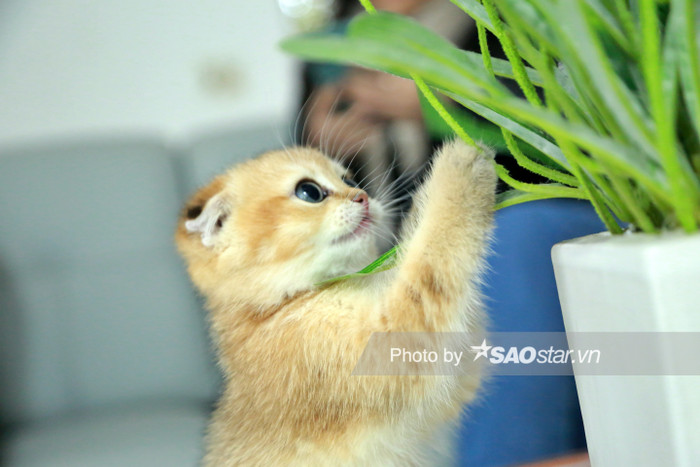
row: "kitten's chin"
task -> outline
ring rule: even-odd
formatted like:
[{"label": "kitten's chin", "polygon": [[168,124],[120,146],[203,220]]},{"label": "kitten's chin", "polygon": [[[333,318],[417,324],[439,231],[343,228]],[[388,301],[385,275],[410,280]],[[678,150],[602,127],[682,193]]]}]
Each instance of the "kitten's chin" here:
[{"label": "kitten's chin", "polygon": [[315,255],[314,261],[315,265],[314,269],[320,273],[317,276],[324,280],[356,272],[360,270],[372,262],[377,257],[376,238],[370,231],[364,232],[360,235],[354,235],[340,242],[333,242]]},{"label": "kitten's chin", "polygon": [[[324,280],[356,272],[364,268],[377,258],[380,246],[378,241],[386,236],[380,233],[386,230],[382,206],[374,203],[372,210],[368,210],[353,229],[332,239],[315,255],[316,271],[320,272]],[[387,238],[391,235],[387,234]]]}]

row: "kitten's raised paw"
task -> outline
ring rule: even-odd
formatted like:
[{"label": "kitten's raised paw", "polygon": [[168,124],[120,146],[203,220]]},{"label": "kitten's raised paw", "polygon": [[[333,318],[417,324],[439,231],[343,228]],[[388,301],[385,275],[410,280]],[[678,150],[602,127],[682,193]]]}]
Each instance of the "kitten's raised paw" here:
[{"label": "kitten's raised paw", "polygon": [[472,184],[476,183],[485,189],[495,188],[497,178],[493,162],[495,153],[490,148],[483,146],[477,147],[471,146],[459,139],[445,143],[436,155],[434,170],[434,175],[438,177],[466,177],[465,182]]}]

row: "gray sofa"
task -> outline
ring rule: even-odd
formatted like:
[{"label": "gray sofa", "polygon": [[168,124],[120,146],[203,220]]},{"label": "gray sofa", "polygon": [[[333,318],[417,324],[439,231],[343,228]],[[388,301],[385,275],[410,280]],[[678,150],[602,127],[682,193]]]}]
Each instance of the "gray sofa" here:
[{"label": "gray sofa", "polygon": [[0,464],[8,466],[194,466],[201,455],[201,442],[209,412],[218,392],[218,377],[209,346],[204,313],[171,242],[177,215],[187,195],[224,167],[281,144],[277,134],[286,135],[288,130],[264,126],[204,135],[185,147],[169,147],[154,138],[142,137],[96,138],[89,140],[0,149],[0,427]]}]

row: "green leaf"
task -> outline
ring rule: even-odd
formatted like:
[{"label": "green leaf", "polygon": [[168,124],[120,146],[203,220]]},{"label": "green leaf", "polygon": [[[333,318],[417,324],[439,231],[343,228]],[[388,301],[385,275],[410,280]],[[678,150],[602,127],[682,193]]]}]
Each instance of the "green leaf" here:
[{"label": "green leaf", "polygon": [[587,7],[592,16],[597,22],[615,41],[622,49],[629,53],[632,53],[634,48],[612,12],[607,9],[599,0],[586,0],[585,7]]},{"label": "green leaf", "polygon": [[643,111],[637,98],[616,74],[612,65],[590,23],[589,12],[583,8],[581,0],[572,0],[556,3],[556,13],[559,18],[567,18],[566,23],[557,25],[559,37],[568,47],[564,61],[572,67],[574,62],[579,75],[587,77],[600,95],[596,102],[600,106],[605,106],[616,120],[631,142],[636,142],[639,148],[652,158],[658,159],[658,155],[653,150],[653,141],[650,135],[652,124]]},{"label": "green leaf", "polygon": [[446,92],[445,94],[474,112],[488,120],[496,124],[512,133],[550,158],[562,167],[567,168],[569,164],[560,148],[544,137],[509,117],[493,110],[488,107],[454,93]]},{"label": "green leaf", "polygon": [[451,0],[451,2],[460,8],[476,21],[480,22],[488,29],[493,32],[493,25],[484,7],[476,0]]},{"label": "green leaf", "polygon": [[681,21],[674,21],[672,26],[680,29],[678,33],[679,39],[676,44],[680,58],[677,63],[682,82],[682,89],[684,98],[695,127],[696,134],[700,137],[700,39],[700,3],[693,0],[673,0],[672,5],[672,17],[676,13]]},{"label": "green leaf", "polygon": [[[519,99],[500,99],[482,98],[483,107],[512,121],[521,121],[538,127],[553,135],[560,135],[564,136],[603,160],[612,167],[643,182],[653,191],[667,196],[664,190],[669,186],[666,176],[658,163],[640,154],[637,150],[606,137],[599,135],[586,126],[565,121],[559,116],[548,110],[535,108]],[[529,143],[533,143],[527,139],[527,132],[522,135],[517,133],[518,125],[510,125],[507,129]],[[467,99],[458,99],[459,95],[454,94],[455,99],[469,108],[476,109]],[[551,156],[553,151],[544,150],[532,144],[544,153]],[[568,169],[570,164],[563,166]],[[552,147],[557,147],[551,143]]]},{"label": "green leaf", "polygon": [[[521,29],[527,32],[540,41],[540,49],[547,49],[554,52],[559,61],[564,63],[570,71],[573,81],[583,98],[579,103],[584,108],[589,109],[590,118],[597,119],[600,113],[613,133],[620,133],[619,129],[623,129],[624,139],[631,142],[640,141],[650,142],[649,129],[650,123],[645,120],[644,115],[634,96],[618,78],[589,22],[595,21],[590,10],[583,9],[581,0],[570,0],[559,2],[554,2],[543,0],[501,0],[497,3],[514,30]],[[532,16],[537,17],[538,21],[532,23],[523,19]],[[642,150],[654,147],[647,144]],[[536,24],[544,24],[536,29]],[[652,150],[650,157],[655,156]]]},{"label": "green leaf", "polygon": [[697,222],[694,218],[694,207],[700,199],[700,183],[694,174],[689,160],[676,140],[677,129],[676,118],[678,112],[677,87],[678,76],[676,63],[684,61],[682,42],[684,15],[685,11],[676,3],[670,13],[664,50],[660,51],[659,31],[656,27],[656,5],[650,0],[642,0],[641,7],[643,26],[643,42],[645,46],[643,62],[652,111],[656,121],[658,150],[664,167],[669,176],[673,198],[673,204],[678,221],[687,232],[697,230]]},{"label": "green leaf", "polygon": [[498,0],[497,5],[499,10],[506,18],[512,29],[526,31],[533,36],[543,45],[553,51],[561,51],[561,45],[558,38],[553,31],[551,26],[546,17],[541,14],[533,3],[527,0]]},{"label": "green leaf", "polygon": [[[475,112],[476,106],[467,105],[472,101],[515,122],[523,122],[538,127],[551,134],[562,134],[583,148],[606,160],[609,166],[635,177],[660,196],[668,196],[664,190],[668,183],[657,162],[643,156],[638,150],[599,135],[586,126],[573,124],[565,121],[559,116],[548,110],[535,108],[518,98],[513,97],[508,93],[490,96],[470,79],[472,69],[466,68],[460,73],[458,65],[444,63],[445,58],[436,59],[434,54],[426,54],[411,48],[409,40],[402,44],[384,42],[376,30],[370,39],[362,37],[304,37],[287,40],[283,45],[286,50],[299,52],[304,57],[339,62],[349,61],[403,76],[407,76],[412,72]],[[566,158],[558,155],[556,146],[541,138],[537,141],[528,138],[529,134],[519,134],[517,125],[507,129],[568,169]],[[388,16],[379,13],[365,19],[382,19]],[[479,80],[492,79],[482,70]]]},{"label": "green leaf", "polygon": [[504,208],[523,203],[537,200],[559,198],[560,196],[544,193],[535,193],[514,189],[497,194],[496,201],[495,210],[499,210]]},{"label": "green leaf", "polygon": [[579,92],[572,81],[570,72],[564,63],[559,62],[554,69],[554,75],[557,82],[560,86],[569,96],[572,100],[576,101],[580,101],[581,97]]},{"label": "green leaf", "polygon": [[[508,148],[501,134],[499,127],[493,124],[483,120],[460,108],[452,107],[449,111],[452,116],[457,122],[474,140],[479,141],[499,151],[503,151]],[[428,132],[433,138],[442,140],[454,137],[455,133],[452,129],[434,109],[427,101],[423,95],[419,94],[424,121]]]},{"label": "green leaf", "polygon": [[424,80],[415,74],[411,74],[411,76],[423,97],[440,116],[445,123],[449,125],[452,130],[458,137],[471,146],[475,146],[476,142],[472,138],[452,115],[449,111],[438,98],[430,87],[426,84]]},{"label": "green leaf", "polygon": [[[466,54],[446,39],[412,19],[393,13],[380,12],[372,15],[363,14],[356,17],[350,24],[348,28],[348,37],[379,41],[389,48],[393,46],[407,55],[418,56],[431,59],[437,64],[471,81],[490,93],[501,94],[507,93],[505,87],[482,69],[479,54]],[[420,70],[412,70],[412,72],[420,74]]]},{"label": "green leaf", "polygon": [[635,24],[633,16],[627,4],[628,0],[613,0],[613,11],[625,31],[625,33],[633,46],[638,43],[638,29],[636,24]]},{"label": "green leaf", "polygon": [[[578,188],[552,185],[548,187],[517,185],[524,189],[499,197],[499,206],[548,197],[565,187],[567,194],[587,194],[610,230],[620,230],[610,211],[625,220],[632,219],[649,233],[672,224],[664,221],[677,219],[688,230],[697,228],[700,221],[700,180],[689,160],[699,159],[700,119],[700,2],[693,0],[671,0],[661,7],[659,0],[491,0],[490,7],[496,6],[500,14],[489,13],[477,0],[451,0],[502,40],[507,36],[513,39],[511,50],[523,56],[532,67],[517,70],[519,83],[530,82],[543,89],[547,108],[530,105],[499,82],[492,73],[485,70],[479,54],[461,51],[439,36],[411,20],[384,12],[360,17],[349,26],[349,37],[307,37],[289,39],[283,46],[309,59],[354,64],[414,78],[451,98],[497,125],[551,160],[552,165],[572,172],[580,183]],[[468,134],[480,140],[479,126],[464,116],[470,114],[452,109],[449,113]],[[490,60],[494,73],[514,80],[515,74],[507,61]],[[426,120],[433,130],[446,128],[428,114]]]},{"label": "green leaf", "polygon": [[[282,49],[308,60],[335,63],[353,63],[357,65],[384,71],[410,79],[411,73],[416,73],[431,84],[443,88],[454,89],[471,94],[484,94],[484,88],[474,83],[470,70],[474,70],[474,65],[445,64],[443,61],[409,48],[405,45],[387,44],[380,38],[367,39],[358,37],[339,37],[335,35],[309,35],[293,37],[285,40],[281,43]],[[502,87],[497,81],[493,80],[492,86]]]},{"label": "green leaf", "polygon": [[366,276],[391,269],[395,266],[397,260],[398,246],[395,246],[383,254],[382,255],[360,271],[353,273],[328,279],[316,284],[318,286],[323,286],[347,279]]},{"label": "green leaf", "polygon": [[594,209],[609,231],[613,234],[617,234],[622,233],[622,230],[605,205],[606,201],[595,186],[588,175],[579,165],[582,160],[585,160],[579,149],[566,138],[561,136],[556,139],[564,152],[568,154],[578,163],[572,165],[572,172],[581,183],[581,188],[591,203]]},{"label": "green leaf", "polygon": [[[515,77],[512,66],[508,60],[491,57],[492,64],[495,75],[506,78],[515,80]],[[533,85],[541,87],[543,84],[543,79],[536,70],[528,66],[524,67],[528,77]],[[469,51],[461,51],[463,54],[472,56],[471,61],[482,61],[481,54]]]}]

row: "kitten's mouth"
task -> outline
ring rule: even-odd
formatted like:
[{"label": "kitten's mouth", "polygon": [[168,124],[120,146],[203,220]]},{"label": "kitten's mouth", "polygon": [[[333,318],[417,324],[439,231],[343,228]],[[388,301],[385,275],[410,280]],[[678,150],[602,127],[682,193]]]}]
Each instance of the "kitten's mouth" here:
[{"label": "kitten's mouth", "polygon": [[350,234],[354,236],[355,236],[360,234],[365,231],[368,231],[372,223],[372,220],[369,214],[365,214],[354,231]]},{"label": "kitten's mouth", "polygon": [[372,224],[372,218],[369,213],[365,213],[364,215],[353,231],[347,234],[341,236],[336,239],[333,243],[338,243],[343,242],[362,235],[369,232],[370,228]]}]

